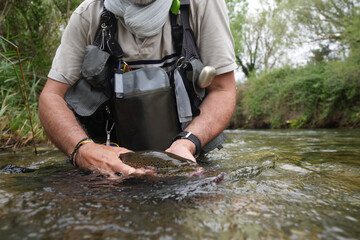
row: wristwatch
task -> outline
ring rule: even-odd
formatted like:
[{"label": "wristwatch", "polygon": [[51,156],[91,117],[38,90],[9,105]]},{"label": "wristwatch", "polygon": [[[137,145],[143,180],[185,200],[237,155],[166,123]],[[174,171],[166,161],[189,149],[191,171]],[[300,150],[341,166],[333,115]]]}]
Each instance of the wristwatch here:
[{"label": "wristwatch", "polygon": [[194,156],[195,158],[198,157],[199,154],[201,150],[201,143],[199,139],[193,134],[190,132],[185,131],[181,132],[177,135],[174,138],[172,142],[174,142],[179,139],[187,139],[194,143],[196,148],[196,150]]}]

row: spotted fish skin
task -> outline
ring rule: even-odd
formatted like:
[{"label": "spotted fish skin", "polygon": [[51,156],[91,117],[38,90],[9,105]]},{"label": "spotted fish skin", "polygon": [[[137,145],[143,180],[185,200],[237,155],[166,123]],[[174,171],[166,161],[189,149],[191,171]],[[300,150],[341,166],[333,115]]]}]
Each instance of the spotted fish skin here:
[{"label": "spotted fish skin", "polygon": [[152,169],[159,175],[166,176],[170,176],[189,175],[189,173],[197,172],[199,168],[196,163],[190,160],[186,159],[174,154],[162,151],[139,151],[137,152],[131,152],[125,153],[120,155],[120,160],[124,163],[135,168],[148,168]]}]

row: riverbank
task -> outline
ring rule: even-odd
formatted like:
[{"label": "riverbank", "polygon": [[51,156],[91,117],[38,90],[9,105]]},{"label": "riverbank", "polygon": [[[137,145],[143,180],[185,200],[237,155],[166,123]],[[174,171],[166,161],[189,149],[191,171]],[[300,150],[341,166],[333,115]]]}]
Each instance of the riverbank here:
[{"label": "riverbank", "polygon": [[360,54],[354,54],[343,60],[335,60],[324,62],[310,63],[305,66],[299,66],[295,67],[287,66],[262,73],[256,76],[251,77],[244,83],[237,84],[237,104],[235,112],[229,128],[269,128],[273,129],[284,128],[360,128]]},{"label": "riverbank", "polygon": [[[9,150],[9,149],[16,150],[24,147],[33,146],[34,144],[33,138],[31,137],[18,136],[11,134],[7,134],[3,136],[1,136],[0,143],[0,151]],[[43,140],[37,139],[39,140],[35,139],[35,144],[50,144],[50,141],[42,139]]]}]

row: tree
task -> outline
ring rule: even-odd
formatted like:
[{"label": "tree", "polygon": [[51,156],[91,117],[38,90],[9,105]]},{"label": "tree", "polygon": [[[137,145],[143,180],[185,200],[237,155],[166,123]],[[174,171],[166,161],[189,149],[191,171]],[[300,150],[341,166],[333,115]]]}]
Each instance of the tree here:
[{"label": "tree", "polygon": [[297,33],[298,43],[305,43],[309,42],[316,43],[320,46],[332,46],[335,55],[341,52],[348,54],[352,47],[359,40],[359,36],[355,38],[356,32],[359,32],[360,2],[357,0],[277,0],[276,2],[277,8],[281,10],[288,17],[292,30]]},{"label": "tree", "polygon": [[230,27],[234,39],[235,47],[235,52],[236,58],[240,66],[244,65],[243,64],[241,58],[242,54],[244,50],[244,45],[242,40],[243,38],[243,34],[245,22],[245,18],[248,8],[248,3],[244,0],[226,0],[227,5],[229,12]]},{"label": "tree", "polygon": [[275,8],[265,2],[264,1],[262,10],[252,14],[248,14],[242,29],[243,32],[240,38],[241,46],[243,46],[241,50],[237,55],[237,59],[246,77],[248,77],[258,69],[264,71],[272,68],[280,62],[285,61],[287,49],[291,46],[291,40],[292,35],[285,20],[284,19],[282,14]]}]

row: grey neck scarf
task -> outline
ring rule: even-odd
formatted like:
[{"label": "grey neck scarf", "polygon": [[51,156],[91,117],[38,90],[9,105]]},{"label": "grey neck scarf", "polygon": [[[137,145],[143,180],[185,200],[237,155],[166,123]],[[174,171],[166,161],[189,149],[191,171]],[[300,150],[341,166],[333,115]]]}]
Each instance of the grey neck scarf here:
[{"label": "grey neck scarf", "polygon": [[150,1],[152,0],[145,1],[133,0],[134,2],[143,3],[145,5],[136,4],[129,0],[104,0],[105,8],[113,13],[117,16],[123,18],[124,23],[128,30],[134,34],[138,38],[144,38],[153,36],[159,33],[166,22],[168,17],[169,11],[173,0],[160,0]]}]

